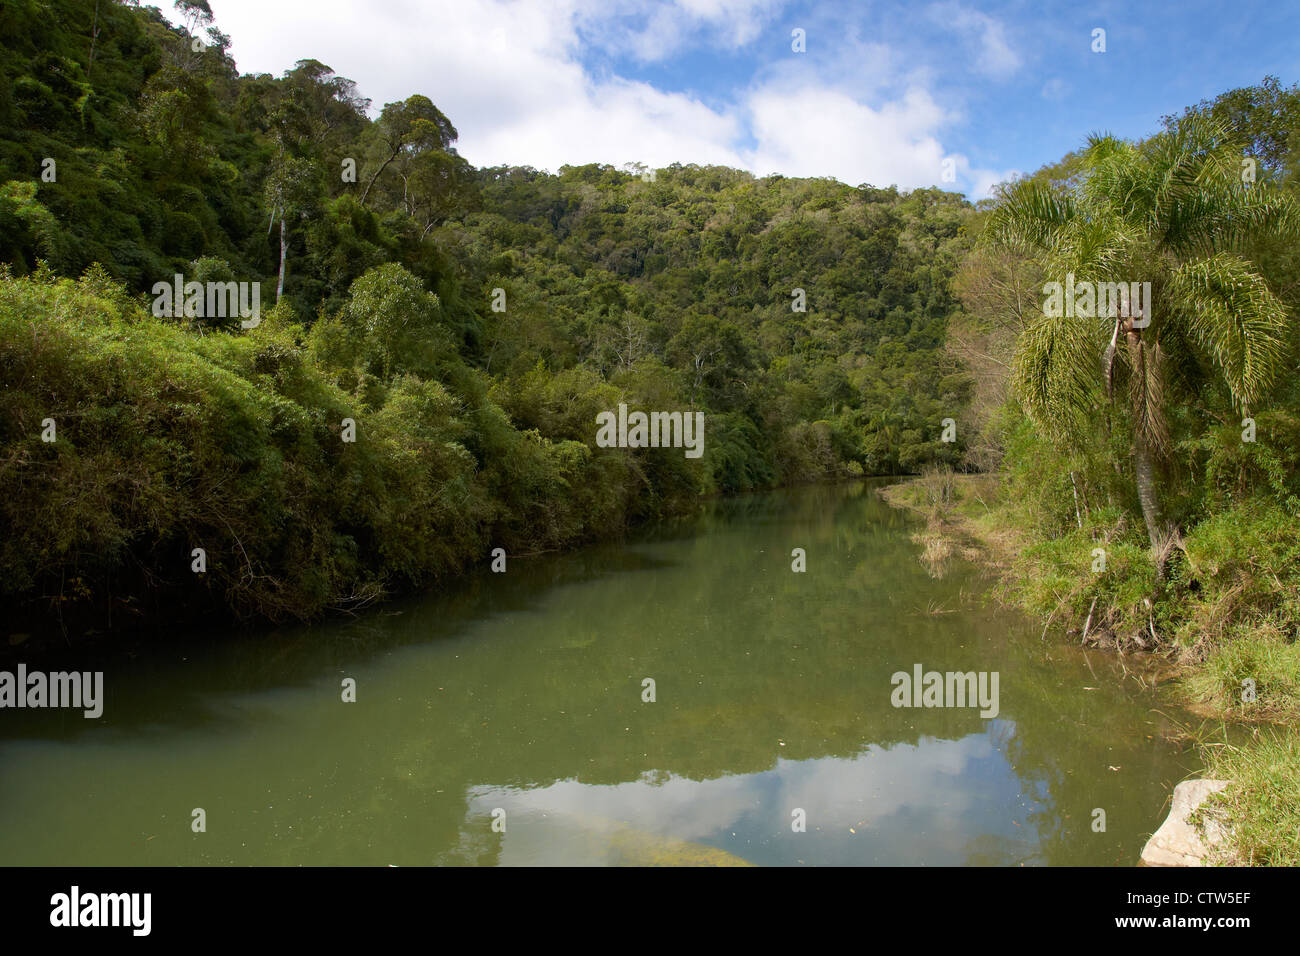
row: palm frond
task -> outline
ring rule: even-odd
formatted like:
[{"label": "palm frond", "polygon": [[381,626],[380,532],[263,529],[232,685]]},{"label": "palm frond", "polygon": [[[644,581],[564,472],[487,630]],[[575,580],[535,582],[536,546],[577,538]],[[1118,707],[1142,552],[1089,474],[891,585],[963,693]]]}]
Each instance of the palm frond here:
[{"label": "palm frond", "polygon": [[1104,351],[1105,335],[1098,335],[1099,324],[1087,319],[1043,316],[1030,324],[1020,336],[1012,365],[1011,388],[1031,421],[1045,433],[1057,439],[1068,440],[1086,430],[1090,413],[1100,406],[1098,364]]},{"label": "palm frond", "polygon": [[1206,386],[1212,381],[1212,370],[1205,354],[1189,336],[1189,331],[1184,324],[1176,322],[1162,324],[1159,341],[1165,357],[1166,385],[1170,399],[1204,399]]},{"label": "palm frond", "polygon": [[1108,133],[1099,133],[1093,132],[1087,138],[1083,156],[1085,169],[1094,169],[1117,156],[1122,155],[1132,148],[1126,142]]},{"label": "palm frond", "polygon": [[1063,234],[1077,218],[1076,203],[1068,193],[1037,180],[1021,180],[1006,190],[1001,201],[991,214],[985,234],[991,241],[1016,251],[1037,255],[1049,253],[1057,247]]},{"label": "palm frond", "polygon": [[1285,307],[1249,262],[1227,253],[1186,263],[1173,271],[1169,279],[1169,300],[1181,313],[1191,338],[1217,366],[1237,405],[1254,404],[1269,386],[1285,354],[1288,319]]},{"label": "palm frond", "polygon": [[1157,457],[1165,457],[1170,450],[1169,431],[1165,408],[1166,357],[1158,343],[1139,338],[1135,345],[1130,344],[1127,350],[1131,374],[1129,380],[1130,399],[1135,431]]},{"label": "palm frond", "polygon": [[1179,255],[1186,257],[1204,257],[1226,252],[1242,252],[1249,242],[1262,238],[1289,240],[1300,238],[1300,207],[1288,196],[1273,191],[1267,186],[1233,182],[1213,189],[1197,188],[1182,195],[1168,210],[1163,224],[1166,244]]}]

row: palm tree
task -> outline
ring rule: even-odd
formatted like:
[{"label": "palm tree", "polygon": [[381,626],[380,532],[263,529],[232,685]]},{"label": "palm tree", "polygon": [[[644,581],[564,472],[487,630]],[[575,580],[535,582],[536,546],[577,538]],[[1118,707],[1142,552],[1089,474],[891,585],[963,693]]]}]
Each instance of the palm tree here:
[{"label": "palm tree", "polygon": [[1167,405],[1176,392],[1198,395],[1215,380],[1226,387],[1234,407],[1243,412],[1266,392],[1286,351],[1289,318],[1283,305],[1245,254],[1255,240],[1300,236],[1300,217],[1293,203],[1262,185],[1242,182],[1242,157],[1221,125],[1195,116],[1168,132],[1136,145],[1094,134],[1082,154],[1080,174],[1065,184],[1025,179],[1007,186],[989,221],[986,239],[1034,258],[1054,279],[1070,273],[1092,282],[1150,282],[1150,298],[1141,317],[1117,305],[1095,318],[1037,314],[1018,339],[1011,386],[1034,425],[1056,441],[1081,434],[1106,397],[1127,381],[1132,424],[1132,454],[1138,496],[1159,576],[1178,532],[1162,516],[1156,466],[1169,449]]}]

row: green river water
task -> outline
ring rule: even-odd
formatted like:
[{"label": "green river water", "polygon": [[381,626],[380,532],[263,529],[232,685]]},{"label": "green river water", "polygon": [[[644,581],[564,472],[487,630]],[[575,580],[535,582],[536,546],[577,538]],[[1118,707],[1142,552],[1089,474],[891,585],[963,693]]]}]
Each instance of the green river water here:
[{"label": "green river water", "polygon": [[[483,571],[430,596],[389,604],[350,620],[212,640],[182,637],[104,658],[105,710],[97,721],[69,711],[0,710],[0,863],[31,865],[466,865],[713,863],[772,865],[1132,865],[1166,811],[1170,790],[1196,766],[1187,745],[1170,742],[1166,715],[1184,717],[1137,681],[1121,677],[1115,658],[1062,643],[987,599],[991,581],[974,566],[955,560],[937,578],[919,561],[912,517],[890,508],[865,484],[791,490],[713,503],[701,518],[651,528],[627,541],[566,554],[511,558],[504,575]],[[985,720],[976,708],[894,708],[891,674],[925,670],[999,673],[999,715]],[[806,550],[807,571],[791,571],[793,547]],[[193,809],[204,809],[207,832],[192,832]],[[343,679],[356,680],[356,702],[342,701]],[[644,679],[654,679],[654,702],[643,701]],[[1094,830],[1095,809],[1105,811],[1105,832]]]}]

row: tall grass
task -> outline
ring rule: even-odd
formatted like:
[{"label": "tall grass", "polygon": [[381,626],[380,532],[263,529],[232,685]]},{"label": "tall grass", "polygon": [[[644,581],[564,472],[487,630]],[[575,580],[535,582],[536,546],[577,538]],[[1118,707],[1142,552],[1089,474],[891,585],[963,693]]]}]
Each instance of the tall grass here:
[{"label": "tall grass", "polygon": [[1228,788],[1211,796],[1198,814],[1218,810],[1226,813],[1231,829],[1229,840],[1235,862],[1257,865],[1300,867],[1300,729],[1262,730],[1245,746],[1223,745],[1205,748],[1209,776],[1233,781]]}]

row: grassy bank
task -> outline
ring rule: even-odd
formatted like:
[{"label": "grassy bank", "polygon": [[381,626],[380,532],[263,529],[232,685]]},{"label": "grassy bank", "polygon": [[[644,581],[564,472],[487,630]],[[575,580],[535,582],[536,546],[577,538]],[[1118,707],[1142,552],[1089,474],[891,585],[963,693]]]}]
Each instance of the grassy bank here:
[{"label": "grassy bank", "polygon": [[[1268,507],[1257,502],[1248,520],[1245,505],[1194,526],[1186,533],[1187,552],[1172,580],[1158,589],[1142,546],[1127,537],[1113,514],[1082,516],[1073,532],[1044,542],[1025,528],[1019,504],[998,478],[931,470],[919,477],[879,490],[888,503],[918,513],[927,523],[914,536],[924,562],[933,565],[957,554],[997,570],[999,598],[1044,623],[1047,633],[1124,653],[1173,673],[1176,699],[1206,721],[1195,733],[1206,776],[1232,780],[1230,787],[1210,800],[1226,814],[1232,835],[1227,857],[1257,865],[1300,866],[1300,666],[1300,646],[1287,626],[1296,598],[1294,552],[1273,530],[1282,528]],[[1104,569],[1092,555],[1097,547],[1107,552]]]}]

